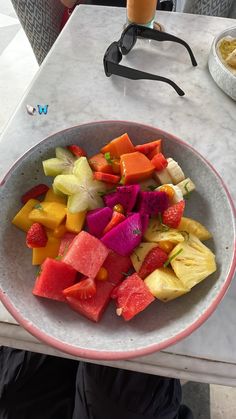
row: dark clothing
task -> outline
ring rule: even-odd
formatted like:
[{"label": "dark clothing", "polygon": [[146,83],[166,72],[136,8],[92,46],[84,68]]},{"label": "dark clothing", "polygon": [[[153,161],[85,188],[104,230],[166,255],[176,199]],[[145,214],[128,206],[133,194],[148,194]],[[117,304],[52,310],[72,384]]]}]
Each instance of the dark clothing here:
[{"label": "dark clothing", "polygon": [[178,418],[178,413],[181,400],[181,388],[179,380],[166,378],[147,374],[107,367],[84,363],[80,363],[77,376],[76,385],[75,412],[72,419],[79,419],[81,414],[81,418],[86,419],[170,419]]},{"label": "dark clothing", "polygon": [[180,415],[181,389],[179,380],[134,372],[61,358],[43,355],[9,348],[0,347],[0,419],[194,419],[188,408],[183,408]]}]

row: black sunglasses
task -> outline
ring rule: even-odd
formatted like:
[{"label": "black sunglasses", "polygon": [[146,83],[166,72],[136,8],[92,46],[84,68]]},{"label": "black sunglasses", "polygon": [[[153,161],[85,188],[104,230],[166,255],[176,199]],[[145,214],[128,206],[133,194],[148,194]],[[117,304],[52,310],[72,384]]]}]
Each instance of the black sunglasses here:
[{"label": "black sunglasses", "polygon": [[121,65],[119,64],[122,59],[122,54],[127,55],[131,50],[139,37],[160,41],[169,41],[176,42],[184,46],[187,50],[190,56],[193,67],[198,65],[191,49],[187,43],[181,39],[170,34],[149,28],[140,25],[130,24],[123,32],[119,41],[113,42],[108,48],[105,53],[103,61],[106,76],[109,77],[113,74],[123,77],[135,80],[142,79],[155,80],[165,82],[173,87],[177,93],[181,96],[185,95],[182,89],[171,80],[162,76],[158,76]]}]

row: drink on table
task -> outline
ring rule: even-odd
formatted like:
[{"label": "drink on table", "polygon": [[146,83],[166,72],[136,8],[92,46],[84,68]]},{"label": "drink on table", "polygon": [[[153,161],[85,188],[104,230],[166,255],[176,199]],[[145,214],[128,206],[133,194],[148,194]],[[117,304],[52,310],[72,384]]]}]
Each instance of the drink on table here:
[{"label": "drink on table", "polygon": [[153,27],[153,25],[156,9],[157,4],[157,0],[127,0],[127,15],[128,23],[134,23],[144,25],[149,27]]}]

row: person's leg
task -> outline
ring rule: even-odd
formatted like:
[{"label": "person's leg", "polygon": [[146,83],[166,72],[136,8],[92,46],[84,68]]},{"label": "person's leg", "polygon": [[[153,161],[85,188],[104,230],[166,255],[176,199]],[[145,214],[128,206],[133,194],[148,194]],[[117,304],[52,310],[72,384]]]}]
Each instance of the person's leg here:
[{"label": "person's leg", "polygon": [[[182,413],[186,414],[180,417],[181,387],[179,380],[124,370],[81,362],[77,372],[75,406],[73,419],[122,419],[140,419],[145,417],[145,419],[193,419],[188,408]],[[185,415],[189,412],[189,416]]]},{"label": "person's leg", "polygon": [[0,347],[0,419],[61,419],[71,419],[74,405],[75,384],[78,362],[67,359],[33,353],[4,347]]}]

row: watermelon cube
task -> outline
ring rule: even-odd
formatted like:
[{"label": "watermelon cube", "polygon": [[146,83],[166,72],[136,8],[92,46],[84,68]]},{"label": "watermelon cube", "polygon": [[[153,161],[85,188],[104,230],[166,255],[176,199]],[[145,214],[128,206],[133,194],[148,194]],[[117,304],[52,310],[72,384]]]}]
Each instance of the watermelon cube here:
[{"label": "watermelon cube", "polygon": [[124,272],[126,273],[131,267],[131,259],[127,256],[120,256],[114,252],[110,252],[103,265],[108,271],[108,279],[105,281],[96,281],[96,293],[93,297],[84,300],[71,297],[67,297],[66,299],[71,308],[78,312],[89,319],[93,321],[97,322],[101,319],[102,315],[110,301],[110,297],[111,293],[114,288],[124,277]]},{"label": "watermelon cube", "polygon": [[109,251],[103,243],[98,239],[88,233],[82,230],[74,239],[65,255],[63,257],[63,261],[87,277],[94,278],[103,264],[105,260],[108,255]]},{"label": "watermelon cube", "polygon": [[68,232],[64,234],[64,235],[61,239],[61,241],[58,256],[62,257],[65,256],[66,252],[68,251],[69,247],[73,240],[76,236],[78,234]]},{"label": "watermelon cube", "polygon": [[77,271],[70,266],[61,261],[49,258],[47,258],[42,265],[40,274],[37,278],[32,292],[36,296],[47,298],[59,301],[65,301],[65,297],[63,296],[62,291],[66,288],[73,285],[76,281]]},{"label": "watermelon cube", "polygon": [[115,288],[111,296],[112,298],[116,299],[117,310],[117,314],[122,316],[127,321],[131,319],[136,315],[145,309],[149,304],[153,302],[155,298],[153,296],[144,282],[136,273],[135,273],[128,277],[119,285]]}]

